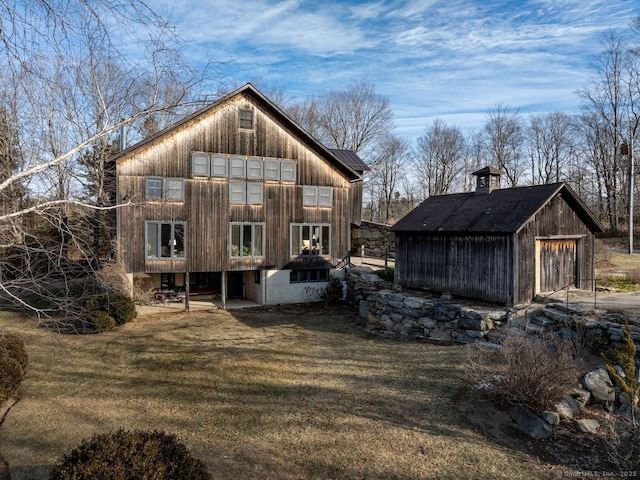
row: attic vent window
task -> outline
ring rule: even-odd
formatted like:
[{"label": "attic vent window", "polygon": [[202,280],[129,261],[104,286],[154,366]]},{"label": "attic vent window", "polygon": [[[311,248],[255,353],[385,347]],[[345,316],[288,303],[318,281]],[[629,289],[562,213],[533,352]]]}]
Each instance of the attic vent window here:
[{"label": "attic vent window", "polygon": [[244,129],[254,129],[254,124],[253,109],[244,109],[240,108],[239,111],[239,128]]}]

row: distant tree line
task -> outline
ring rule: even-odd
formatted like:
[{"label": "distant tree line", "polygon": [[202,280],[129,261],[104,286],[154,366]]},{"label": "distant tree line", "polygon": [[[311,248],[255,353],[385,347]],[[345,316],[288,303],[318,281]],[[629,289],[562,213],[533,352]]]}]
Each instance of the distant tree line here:
[{"label": "distant tree line", "polygon": [[366,197],[364,215],[365,219],[392,224],[427,197],[472,190],[472,172],[490,164],[504,171],[503,186],[522,186],[567,181],[611,230],[617,231],[628,222],[630,159],[628,146],[638,139],[640,123],[640,16],[632,21],[628,30],[620,33],[608,32],[602,39],[602,50],[594,59],[592,77],[575,91],[581,100],[581,111],[575,115],[557,111],[543,114],[523,115],[517,107],[499,103],[488,108],[484,125],[479,131],[464,133],[461,128],[438,119],[426,126],[423,135],[411,142],[394,134],[394,121],[389,99],[376,93],[373,85],[363,82],[352,84],[343,91],[327,91],[298,102],[288,101],[281,91],[277,96],[291,116],[302,126],[329,147],[349,149],[359,154],[371,167],[365,178]]}]

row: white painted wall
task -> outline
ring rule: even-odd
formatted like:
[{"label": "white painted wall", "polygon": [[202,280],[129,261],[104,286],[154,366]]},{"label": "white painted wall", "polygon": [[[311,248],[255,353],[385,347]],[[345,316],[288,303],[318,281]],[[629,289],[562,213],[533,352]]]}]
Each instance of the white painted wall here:
[{"label": "white painted wall", "polygon": [[[264,280],[266,298],[263,304],[268,305],[314,302],[320,300],[320,294],[327,287],[327,282],[296,283],[290,284],[290,270],[269,270],[264,272],[266,278]],[[331,270],[331,275],[336,275],[343,276],[343,272],[335,270]]]},{"label": "white painted wall", "polygon": [[265,271],[259,271],[261,278],[260,284],[255,283],[255,271],[246,271],[243,275],[244,289],[246,298],[250,300],[259,304],[263,304],[264,290],[263,286],[265,281]]}]

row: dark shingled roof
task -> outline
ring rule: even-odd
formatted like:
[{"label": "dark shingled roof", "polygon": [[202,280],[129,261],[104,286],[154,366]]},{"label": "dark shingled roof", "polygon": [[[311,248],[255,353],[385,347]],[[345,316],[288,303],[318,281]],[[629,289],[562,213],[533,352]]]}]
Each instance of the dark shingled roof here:
[{"label": "dark shingled roof", "polygon": [[582,220],[594,232],[603,232],[604,228],[567,184],[563,182],[535,186],[501,189],[495,190],[488,194],[464,193],[429,197],[417,207],[394,225],[391,230],[398,232],[422,231],[427,232],[458,233],[491,233],[510,234],[515,233],[521,228],[545,205],[557,194],[561,194]]},{"label": "dark shingled roof", "polygon": [[354,152],[349,150],[335,149],[329,149],[337,158],[352,169],[359,172],[367,171],[371,170],[369,166]]}]

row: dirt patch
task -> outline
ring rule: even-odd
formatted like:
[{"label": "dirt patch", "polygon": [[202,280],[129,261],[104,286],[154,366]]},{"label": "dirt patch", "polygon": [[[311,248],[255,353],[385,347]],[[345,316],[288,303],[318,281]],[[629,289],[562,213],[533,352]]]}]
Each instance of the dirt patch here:
[{"label": "dirt patch", "polygon": [[531,459],[532,464],[541,474],[548,478],[592,478],[584,472],[613,472],[617,469],[607,461],[607,436],[608,414],[598,406],[589,406],[579,418],[594,418],[600,422],[599,432],[595,435],[579,431],[574,422],[565,422],[555,427],[553,437],[542,440],[534,440],[518,430],[509,415],[507,409],[496,406],[489,398],[469,389],[462,394],[459,400],[459,408],[468,420],[480,433],[499,444],[524,454]]}]

